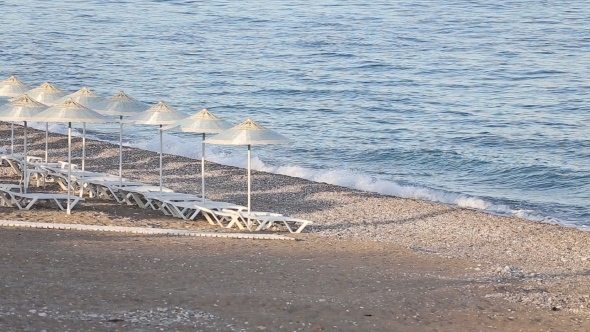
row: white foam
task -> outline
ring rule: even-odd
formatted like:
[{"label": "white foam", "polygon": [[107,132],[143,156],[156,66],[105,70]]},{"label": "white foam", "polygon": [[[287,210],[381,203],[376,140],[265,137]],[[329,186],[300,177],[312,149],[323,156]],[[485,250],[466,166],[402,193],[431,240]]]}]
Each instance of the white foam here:
[{"label": "white foam", "polygon": [[[316,182],[321,182],[364,191],[374,192],[386,195],[436,202],[503,215],[514,216],[536,221],[549,221],[547,217],[541,216],[533,211],[521,210],[513,210],[509,206],[501,204],[495,204],[482,198],[456,193],[452,193],[420,186],[404,185],[391,181],[376,179],[368,175],[344,170],[321,170],[295,166],[273,166],[267,164],[259,158],[253,149],[251,163],[252,169],[265,172],[301,178]],[[232,152],[228,152],[228,148],[222,149],[216,146],[206,145],[206,152],[207,160],[226,165],[245,168],[247,164],[245,147],[234,147]],[[186,145],[186,139],[164,133],[164,152],[191,158],[201,158],[200,141],[195,137],[195,144]],[[134,146],[152,151],[159,151],[159,138],[155,138]]]}]

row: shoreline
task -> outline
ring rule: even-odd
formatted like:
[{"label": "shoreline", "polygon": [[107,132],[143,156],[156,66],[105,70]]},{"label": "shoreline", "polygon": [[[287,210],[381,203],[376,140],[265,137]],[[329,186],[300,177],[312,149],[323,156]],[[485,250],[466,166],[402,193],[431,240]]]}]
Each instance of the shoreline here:
[{"label": "shoreline", "polygon": [[[296,237],[308,241],[337,241],[365,243],[375,242],[386,247],[404,248],[417,255],[431,258],[444,267],[459,260],[467,262],[463,272],[488,286],[482,296],[531,309],[556,311],[587,317],[590,313],[590,235],[587,231],[554,224],[492,214],[438,203],[401,198],[368,192],[282,175],[252,171],[252,202],[254,210],[275,212],[314,221],[314,225]],[[129,226],[199,230],[212,230],[208,224],[201,222],[187,223],[181,220],[165,217],[157,211],[138,210],[106,201],[94,201],[89,199],[68,216],[55,210],[39,209],[32,212],[1,209],[3,215],[2,219],[62,223],[80,223],[89,222],[100,225]],[[207,162],[207,185],[209,198],[241,204],[246,204],[246,175],[244,169]],[[200,160],[164,154],[164,185],[179,192],[200,194]],[[124,146],[123,177],[148,183],[158,183],[158,153]],[[118,174],[118,146],[107,142],[87,140],[87,170]],[[50,133],[50,160],[63,160],[67,153],[65,135]],[[29,149],[32,155],[44,156],[44,131],[30,129],[29,134]],[[73,139],[73,163],[80,162],[81,153],[81,137]],[[0,123],[0,136],[9,144],[10,128],[6,123]],[[15,130],[15,147],[22,141],[22,130]],[[0,176],[8,180],[9,174],[4,172]]]},{"label": "shoreline", "polygon": [[[315,182],[301,178],[253,170],[252,199],[253,209],[281,213],[295,217],[305,218],[317,222],[309,228],[320,235],[336,236],[341,238],[371,240],[388,242],[398,240],[372,231],[371,236],[364,234],[351,234],[350,230],[356,227],[370,226],[376,228],[388,223],[402,225],[409,221],[421,221],[423,226],[431,227],[429,217],[438,220],[437,216],[451,214],[455,221],[469,222],[466,218],[479,222],[481,226],[494,222],[513,223],[522,227],[526,226],[536,228],[552,229],[568,232],[588,234],[586,230],[574,226],[500,215],[454,205],[424,200],[391,196],[374,192],[364,191],[321,182]],[[213,199],[225,200],[239,204],[245,204],[246,192],[245,169],[207,161],[206,179],[208,190],[207,195]],[[164,185],[176,191],[200,195],[200,160],[168,154],[164,153]],[[124,146],[123,177],[157,185],[159,173],[158,153],[142,149]],[[108,142],[86,139],[86,168],[91,171],[102,171],[113,174],[118,174],[118,145]],[[67,155],[66,135],[49,133],[49,160],[64,160]],[[44,156],[44,131],[29,128],[29,150],[31,155]],[[72,137],[72,162],[81,164],[81,137]],[[15,129],[15,144],[17,153],[22,143],[22,127],[18,126]],[[8,123],[0,122],[0,138],[10,134]],[[343,227],[335,223],[336,219],[348,221]],[[298,199],[300,203],[295,203],[293,199]],[[419,215],[412,211],[422,211]]]},{"label": "shoreline", "polygon": [[[560,225],[564,227],[571,227],[586,231],[590,231],[590,225],[580,225],[575,223],[549,216],[539,214],[536,212],[528,212],[521,210],[511,210],[500,203],[492,203],[490,199],[439,190],[411,185],[414,190],[423,190],[428,194],[423,194],[399,196],[391,193],[383,192],[362,188],[357,188],[336,183],[320,181],[313,176],[308,176],[304,177],[282,173],[274,167],[269,167],[263,166],[263,170],[256,170],[260,172],[298,178],[317,183],[324,183],[345,188],[349,190],[365,192],[390,197],[396,197],[444,205],[481,212],[497,216],[503,217],[524,219],[529,221]],[[183,154],[177,154],[163,153],[170,155],[193,160],[200,161],[200,157],[196,158]],[[155,153],[159,153],[158,149],[152,150],[146,149],[129,145],[122,145],[126,148],[143,150]],[[118,146],[118,141],[110,141],[87,137],[87,140],[98,141],[110,144],[114,144]],[[232,162],[228,163],[221,163],[220,165],[231,167],[245,168],[245,165],[235,166]],[[437,197],[442,194],[445,195],[449,194],[454,197],[449,199],[441,198],[431,199],[427,197]],[[482,209],[477,206],[482,204],[492,206],[492,209]],[[393,185],[397,185],[395,182],[386,180],[377,180],[377,182],[384,182]],[[81,139],[81,132],[74,137]],[[218,162],[209,160],[206,162],[219,164]],[[465,199],[471,203],[464,204]],[[58,135],[66,135],[63,133],[55,133]],[[345,172],[345,176],[352,175]],[[42,131],[44,129],[32,129]],[[523,211],[523,216],[519,213]]]}]

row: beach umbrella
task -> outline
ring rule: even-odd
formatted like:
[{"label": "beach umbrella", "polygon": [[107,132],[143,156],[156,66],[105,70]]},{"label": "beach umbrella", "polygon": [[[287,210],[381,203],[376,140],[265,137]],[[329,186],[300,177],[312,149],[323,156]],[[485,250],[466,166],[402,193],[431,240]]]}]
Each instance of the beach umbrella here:
[{"label": "beach umbrella", "polygon": [[5,97],[16,97],[21,95],[27,91],[31,89],[30,87],[19,80],[16,76],[13,75],[0,82],[0,96]]},{"label": "beach umbrella", "polygon": [[27,180],[27,121],[35,121],[34,119],[39,113],[48,108],[48,106],[34,100],[27,95],[25,95],[5,105],[0,107],[0,121],[24,122],[24,142],[23,146],[24,156],[23,176],[24,190],[25,194],[28,185]]},{"label": "beach umbrella", "polygon": [[[4,116],[0,121],[25,121],[20,118],[23,116],[27,116],[28,114],[32,114],[41,107],[36,105],[43,105],[44,109],[45,108],[49,107],[41,103],[37,103],[30,97],[25,95],[19,98],[12,100],[7,104],[0,106],[0,113]],[[11,137],[11,153],[14,153],[14,130],[12,130]],[[12,118],[19,118],[19,120],[9,120]]]},{"label": "beach umbrella", "polygon": [[[83,87],[77,91],[61,98],[56,101],[56,103],[60,104],[65,102],[66,100],[70,99],[79,104],[85,107],[95,111],[101,108],[107,100],[104,98],[94,93],[89,89],[87,87]],[[86,132],[85,128],[87,123],[83,122],[83,133],[82,166],[82,171],[86,170],[85,169],[85,154]]]},{"label": "beach umbrella", "polygon": [[123,116],[132,116],[147,110],[150,106],[125,94],[122,90],[114,96],[110,98],[97,109],[101,114],[106,115],[118,116],[119,118],[120,129],[119,150],[119,172],[120,182],[122,185],[122,144],[123,122]]},{"label": "beach umbrella", "polygon": [[58,103],[57,101],[62,98],[66,96],[66,93],[49,82],[45,82],[39,86],[29,90],[24,93],[31,98],[48,106],[52,106]]},{"label": "beach umbrella", "polygon": [[202,109],[201,111],[172,125],[163,128],[163,130],[169,130],[182,132],[201,133],[202,135],[202,142],[201,146],[202,150],[201,161],[201,173],[202,195],[203,203],[205,200],[205,137],[206,134],[219,133],[232,127],[229,123],[219,118],[206,109]]},{"label": "beach umbrella", "polygon": [[[25,92],[26,95],[39,102],[46,105],[51,106],[55,105],[57,100],[66,96],[65,92],[48,82],[46,82],[35,88],[29,90]],[[48,124],[46,121],[45,134],[45,162],[48,163]]]},{"label": "beach umbrella", "polygon": [[[15,97],[20,95],[30,89],[30,87],[22,82],[15,76],[11,74],[11,76],[4,80],[0,82],[0,97]],[[11,127],[11,153],[14,153],[14,125],[12,122]]]},{"label": "beach umbrella", "polygon": [[168,125],[173,124],[187,116],[185,114],[172,108],[162,101],[159,101],[158,103],[150,108],[127,119],[125,121],[136,124],[151,125],[159,125],[160,143],[160,192],[162,192],[162,170],[163,148],[162,129],[163,125]]},{"label": "beach umbrella", "polygon": [[71,214],[70,200],[71,166],[71,126],[72,122],[93,123],[104,123],[108,122],[108,118],[92,110],[87,108],[71,99],[69,99],[64,102],[46,109],[37,115],[35,121],[48,122],[68,123],[68,187],[67,191],[68,199],[66,214]]},{"label": "beach umbrella", "polygon": [[290,143],[291,140],[276,132],[268,129],[256,123],[250,119],[247,120],[234,127],[205,140],[205,143],[211,144],[230,145],[247,145],[248,152],[247,153],[247,174],[248,188],[247,186],[248,195],[247,199],[248,213],[251,213],[251,145],[264,145]]},{"label": "beach umbrella", "polygon": [[107,99],[96,94],[86,87],[82,87],[82,88],[75,92],[65,96],[57,100],[56,99],[56,103],[62,103],[69,99],[71,99],[77,103],[83,106],[92,110],[99,109],[103,106]]}]

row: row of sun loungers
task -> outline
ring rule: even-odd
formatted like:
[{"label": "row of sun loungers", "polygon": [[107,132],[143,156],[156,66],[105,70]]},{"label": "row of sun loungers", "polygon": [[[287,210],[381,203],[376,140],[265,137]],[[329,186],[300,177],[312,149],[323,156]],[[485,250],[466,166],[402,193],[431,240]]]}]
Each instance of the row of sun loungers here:
[{"label": "row of sun loungers", "polygon": [[[265,212],[248,212],[247,207],[227,202],[214,201],[190,194],[178,193],[168,188],[151,185],[133,181],[129,181],[107,173],[99,173],[79,170],[77,166],[72,164],[71,181],[68,180],[68,163],[44,163],[39,159],[31,158],[27,160],[29,168],[24,172],[23,156],[0,154],[0,158],[8,163],[11,168],[22,178],[22,183],[28,185],[31,180],[37,181],[37,186],[50,182],[57,183],[62,190],[67,190],[69,185],[71,193],[70,202],[72,208],[79,202],[84,200],[83,196],[111,200],[123,204],[140,206],[140,208],[158,210],[166,215],[187,220],[195,220],[200,215],[211,224],[227,228],[235,227],[252,231],[268,230],[275,226],[284,226],[290,233],[299,233],[312,222],[304,219],[294,218],[275,213]],[[28,210],[38,202],[44,201],[56,205],[59,209],[64,210],[67,203],[68,195],[48,193],[23,193],[20,186],[0,184],[0,205],[16,207],[23,210]]]},{"label": "row of sun loungers", "polygon": [[[37,202],[46,202],[55,204],[60,210],[65,211],[66,209],[68,199],[68,195],[63,194],[45,193],[26,193],[18,192],[2,189],[0,187],[0,206],[16,207],[22,210],[30,210]],[[73,196],[69,196],[71,209],[80,201],[84,201],[84,198]]]}]

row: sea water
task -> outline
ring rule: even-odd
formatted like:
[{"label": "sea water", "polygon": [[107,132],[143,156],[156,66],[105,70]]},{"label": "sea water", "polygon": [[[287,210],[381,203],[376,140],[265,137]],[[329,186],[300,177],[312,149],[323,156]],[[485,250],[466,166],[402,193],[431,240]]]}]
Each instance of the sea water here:
[{"label": "sea water", "polygon": [[[293,139],[292,145],[253,147],[253,168],[392,195],[436,201],[502,214],[578,226],[590,225],[590,116],[590,3],[583,1],[453,1],[431,0],[397,1],[139,1],[56,1],[0,0],[0,76],[14,74],[33,87],[48,81],[71,93],[84,86],[106,98],[121,90],[152,105],[161,100],[189,115],[205,107],[234,125],[248,118]],[[200,135],[165,133],[164,152],[200,158]],[[158,129],[147,126],[125,126],[124,144],[159,151]],[[245,147],[208,146],[207,159],[225,164],[246,166]],[[118,125],[86,125],[91,137],[118,142]],[[64,132],[64,125],[51,125],[53,131]]]}]

